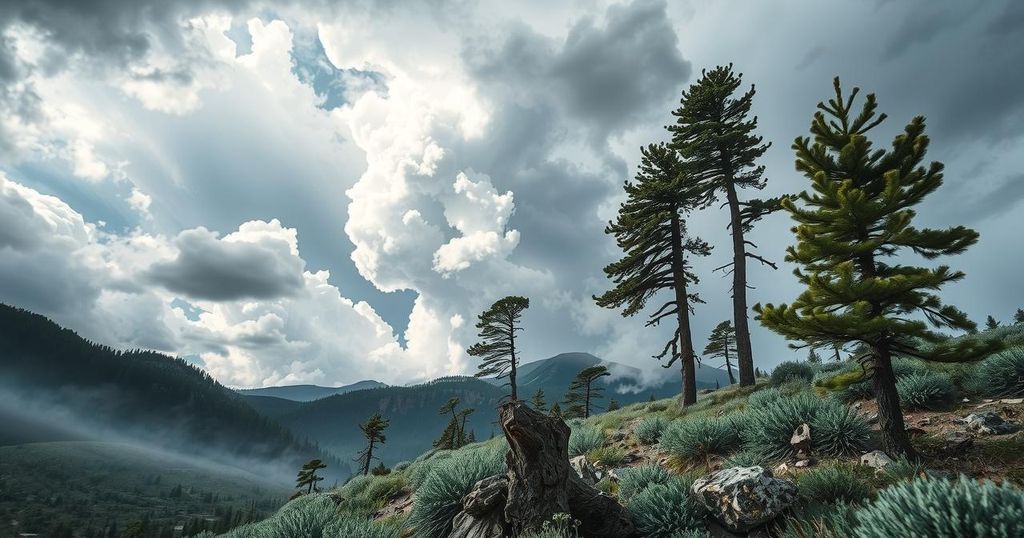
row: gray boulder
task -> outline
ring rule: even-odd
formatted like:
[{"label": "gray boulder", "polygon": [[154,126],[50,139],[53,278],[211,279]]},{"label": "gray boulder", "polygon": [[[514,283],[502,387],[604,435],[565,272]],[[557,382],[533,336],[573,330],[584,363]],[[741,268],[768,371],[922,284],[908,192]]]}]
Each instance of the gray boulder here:
[{"label": "gray boulder", "polygon": [[1013,432],[1016,429],[994,412],[990,411],[979,413],[974,413],[967,416],[963,420],[969,430],[973,431],[981,435],[999,435]]},{"label": "gray boulder", "polygon": [[472,489],[463,499],[463,510],[453,519],[453,529],[448,538],[501,538],[507,535],[507,526],[504,520],[503,511],[507,499],[508,481],[506,475],[496,475],[477,482]]},{"label": "gray boulder", "polygon": [[860,459],[860,465],[869,466],[873,468],[877,471],[881,471],[886,467],[894,462],[894,460],[884,452],[880,450],[875,450],[862,455]]},{"label": "gray boulder", "polygon": [[571,458],[569,461],[570,466],[580,479],[588,485],[594,485],[601,479],[601,474],[594,465],[589,462],[584,454]]},{"label": "gray boulder", "polygon": [[696,497],[724,527],[733,532],[743,533],[772,520],[794,503],[797,497],[797,487],[792,481],[776,478],[767,470],[759,466],[751,467],[734,467],[721,470],[695,481],[691,489]]}]

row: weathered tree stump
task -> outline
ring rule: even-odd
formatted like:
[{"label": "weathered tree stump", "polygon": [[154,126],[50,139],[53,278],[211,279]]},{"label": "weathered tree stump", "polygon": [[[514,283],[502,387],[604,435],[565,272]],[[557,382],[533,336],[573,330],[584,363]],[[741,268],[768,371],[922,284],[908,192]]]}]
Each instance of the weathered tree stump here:
[{"label": "weathered tree stump", "polygon": [[501,426],[510,446],[506,459],[508,470],[509,487],[504,519],[511,525],[514,535],[533,530],[538,530],[557,513],[567,513],[580,522],[579,532],[584,536],[597,538],[610,537],[620,538],[634,536],[635,530],[623,507],[615,500],[582,481],[571,468],[568,458],[569,427],[560,419],[539,413],[517,400],[503,405],[500,411]]}]

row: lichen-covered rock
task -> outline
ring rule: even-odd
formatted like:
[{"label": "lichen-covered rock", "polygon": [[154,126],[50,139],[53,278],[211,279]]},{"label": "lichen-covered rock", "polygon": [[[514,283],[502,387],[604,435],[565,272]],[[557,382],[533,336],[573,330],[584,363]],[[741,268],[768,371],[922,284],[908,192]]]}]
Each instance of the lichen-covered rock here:
[{"label": "lichen-covered rock", "polygon": [[580,479],[589,485],[595,485],[601,478],[600,473],[595,466],[588,461],[585,455],[581,455],[571,458],[569,461],[570,466]]},{"label": "lichen-covered rock", "polygon": [[869,466],[879,471],[893,463],[893,459],[884,452],[880,450],[874,450],[861,456],[860,465]]},{"label": "lichen-covered rock", "polygon": [[981,435],[999,435],[1013,432],[1014,428],[1011,424],[1002,419],[996,412],[986,411],[986,412],[970,414],[962,420],[966,424],[967,429],[975,432]]},{"label": "lichen-covered rock", "polygon": [[776,478],[767,470],[759,466],[750,467],[734,467],[721,470],[695,481],[691,489],[696,497],[724,527],[734,532],[745,532],[772,520],[793,503],[797,497],[797,487],[792,481]]}]

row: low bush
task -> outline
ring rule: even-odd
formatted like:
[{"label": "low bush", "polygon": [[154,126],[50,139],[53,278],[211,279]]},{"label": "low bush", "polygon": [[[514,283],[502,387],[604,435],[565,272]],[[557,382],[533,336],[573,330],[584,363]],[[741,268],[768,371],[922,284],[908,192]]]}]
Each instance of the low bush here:
[{"label": "low bush", "polygon": [[834,457],[856,454],[866,446],[870,436],[870,430],[868,424],[853,411],[847,407],[829,400],[820,408],[810,424],[812,432],[812,439],[815,452]]},{"label": "low bush", "polygon": [[822,399],[812,395],[802,393],[792,397],[780,399],[761,408],[751,409],[746,413],[748,422],[743,432],[744,446],[766,460],[788,459],[796,454],[790,442],[793,433],[803,422],[811,426],[812,448],[818,455],[838,456],[851,453],[863,447],[868,437],[868,428],[864,421],[852,413],[843,405],[831,399]]},{"label": "low bush", "polygon": [[980,396],[996,398],[1015,397],[1024,397],[1024,347],[1013,347],[988,357],[978,365],[976,370],[967,383],[970,391]]},{"label": "low bush", "polygon": [[912,480],[926,475],[926,469],[922,464],[904,457],[900,457],[884,467],[878,475],[879,481],[885,485],[891,485],[903,481]]},{"label": "low bush", "polygon": [[728,457],[724,462],[723,467],[749,467],[754,466],[769,467],[771,462],[759,451],[747,449],[743,449]]},{"label": "low bush", "polygon": [[636,467],[624,469],[618,472],[619,480],[619,495],[622,500],[627,501],[641,491],[654,484],[665,484],[671,479],[671,475],[664,467],[654,464],[649,464]]},{"label": "low bush", "polygon": [[452,456],[436,463],[416,492],[416,500],[409,518],[410,525],[415,528],[417,537],[428,538],[446,538],[451,532],[452,520],[462,508],[462,499],[478,481],[501,472],[504,468],[504,456],[508,448],[504,444],[493,446],[488,445],[453,452]]},{"label": "low bush", "polygon": [[622,448],[616,447],[598,447],[587,452],[586,456],[588,461],[592,463],[600,462],[607,467],[614,467],[620,465],[625,460],[626,452]]},{"label": "low bush", "polygon": [[860,538],[879,538],[897,536],[1000,538],[1019,537],[1024,514],[1024,492],[1007,485],[998,486],[988,481],[979,483],[962,475],[958,480],[920,479],[896,485],[880,492],[876,500],[857,512],[855,535]]},{"label": "low bush", "polygon": [[749,408],[758,408],[763,407],[784,397],[779,389],[772,387],[755,392],[747,398],[747,404]]},{"label": "low bush", "polygon": [[863,502],[871,496],[872,490],[870,486],[862,480],[863,478],[858,471],[861,467],[848,464],[838,464],[822,466],[800,474],[797,478],[797,482],[800,497],[806,502],[815,503],[834,503],[840,501],[859,504]]},{"label": "low bush", "polygon": [[648,445],[658,443],[663,432],[669,423],[666,418],[659,416],[655,416],[641,419],[634,428],[634,435],[640,443]]},{"label": "low bush", "polygon": [[905,410],[938,410],[950,407],[957,400],[957,390],[950,377],[946,374],[937,372],[926,371],[908,375],[898,379],[897,388],[901,404]]},{"label": "low bush", "polygon": [[732,420],[701,417],[701,418],[675,420],[668,426],[662,436],[659,446],[661,450],[678,459],[692,461],[712,455],[725,455],[738,449],[742,443]]},{"label": "low bush", "polygon": [[568,453],[570,457],[584,455],[592,450],[602,447],[606,439],[603,433],[599,428],[580,424],[572,428],[568,442]]},{"label": "low bush", "polygon": [[815,370],[811,364],[804,362],[787,361],[779,364],[772,372],[770,376],[770,382],[772,386],[779,386],[789,381],[798,380],[809,383],[814,376]]},{"label": "low bush", "polygon": [[270,517],[262,521],[241,526],[225,534],[224,538],[290,538],[294,537],[313,538],[332,538],[324,534],[324,529],[337,519],[336,508],[332,500],[326,494],[313,494],[301,496],[289,502],[276,513]]},{"label": "low bush", "polygon": [[324,529],[323,538],[398,538],[401,534],[402,527],[398,523],[378,522],[364,518],[346,518],[342,517],[334,520]]},{"label": "low bush", "polygon": [[629,501],[627,508],[639,534],[647,538],[674,538],[683,532],[703,530],[705,510],[690,496],[689,489],[690,484],[678,478],[674,478],[663,484],[653,484],[640,491]]}]

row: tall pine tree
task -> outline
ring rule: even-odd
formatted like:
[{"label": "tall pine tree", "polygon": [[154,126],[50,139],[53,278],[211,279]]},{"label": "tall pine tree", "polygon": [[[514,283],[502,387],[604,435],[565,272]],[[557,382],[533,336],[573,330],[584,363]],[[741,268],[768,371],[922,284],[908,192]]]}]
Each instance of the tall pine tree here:
[{"label": "tall pine tree", "polygon": [[755,379],[747,312],[747,258],[755,259],[773,268],[774,264],[747,249],[754,246],[745,236],[755,222],[778,207],[778,199],[740,201],[738,190],[746,188],[763,189],[766,184],[763,174],[764,167],[755,163],[771,145],[762,143],[762,138],[754,134],[758,118],[748,118],[755,91],[753,86],[744,94],[733,97],[742,82],[741,75],[735,74],[730,65],[703,72],[700,79],[683,92],[680,107],[672,113],[678,121],[667,128],[673,133],[672,146],[683,158],[689,178],[698,185],[700,205],[705,208],[716,202],[720,194],[724,194],[730,217],[729,226],[732,238],[733,256],[731,262],[719,268],[732,271],[733,320],[737,343],[737,361],[741,386],[752,385]]},{"label": "tall pine tree", "polygon": [[499,378],[507,377],[511,400],[518,400],[516,379],[518,363],[516,344],[516,332],[523,329],[518,325],[523,311],[529,307],[529,299],[517,296],[507,296],[497,301],[479,316],[479,320],[476,326],[479,330],[480,341],[466,350],[470,356],[480,357],[482,361],[476,376],[480,377],[493,376]]},{"label": "tall pine tree", "polygon": [[666,369],[679,359],[681,366],[683,406],[696,402],[695,360],[690,323],[693,302],[701,302],[699,296],[687,290],[699,281],[689,266],[689,256],[707,256],[712,248],[701,239],[687,235],[684,219],[685,213],[692,208],[693,192],[680,160],[675,151],[662,144],[652,144],[642,149],[642,161],[634,182],[626,182],[624,187],[628,199],[620,206],[616,220],[607,225],[605,232],[615,236],[617,244],[626,253],[622,259],[605,267],[604,272],[615,284],[614,288],[594,299],[599,306],[609,308],[622,308],[622,315],[628,317],[641,313],[649,300],[661,290],[673,291],[672,297],[650,315],[646,325],[655,326],[665,319],[675,317],[676,328],[656,359],[668,358]]},{"label": "tall pine tree", "polygon": [[736,355],[736,342],[735,333],[731,321],[726,320],[718,324],[712,331],[708,338],[708,342],[702,354],[714,358],[720,358],[724,360],[730,382],[730,384],[736,384],[731,361]]},{"label": "tall pine tree", "polygon": [[531,399],[531,406],[536,410],[540,412],[546,412],[545,392],[539,387]]},{"label": "tall pine tree", "polygon": [[[922,164],[929,144],[923,116],[914,118],[894,140],[890,150],[874,149],[866,134],[886,118],[877,114],[875,96],[869,94],[858,112],[853,110],[857,89],[844,97],[838,78],[834,81],[835,97],[819,105],[811,125],[812,140],[800,136],[794,143],[797,169],[810,179],[812,192],[803,192],[795,199],[784,199],[783,206],[795,221],[796,245],[788,248],[786,259],[800,266],[794,273],[806,288],[792,304],[755,306],[758,319],[767,327],[790,339],[811,347],[850,343],[862,344],[868,352],[860,357],[865,371],[854,376],[870,375],[878,408],[882,447],[892,456],[914,456],[914,451],[905,429],[891,362],[893,356],[908,356],[930,361],[953,362],[977,359],[999,347],[997,342],[981,342],[968,338],[951,341],[928,329],[932,326],[970,330],[975,326],[959,309],[942,303],[935,293],[945,284],[960,280],[965,275],[946,266],[931,268],[892,263],[891,259],[911,251],[928,259],[961,253],[976,242],[979,234],[962,226],[941,230],[914,228],[915,207],[943,183],[942,163]],[[853,376],[837,376],[832,384],[849,382]]]}]

